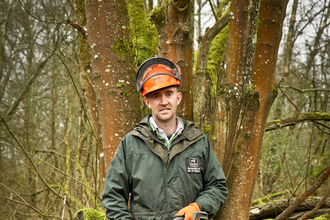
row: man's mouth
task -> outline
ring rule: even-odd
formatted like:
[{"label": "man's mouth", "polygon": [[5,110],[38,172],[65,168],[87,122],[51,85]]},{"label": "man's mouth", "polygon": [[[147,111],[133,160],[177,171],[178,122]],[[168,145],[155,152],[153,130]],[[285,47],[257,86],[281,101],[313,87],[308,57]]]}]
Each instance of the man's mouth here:
[{"label": "man's mouth", "polygon": [[164,113],[171,110],[167,108],[166,109],[162,109],[159,111]]}]

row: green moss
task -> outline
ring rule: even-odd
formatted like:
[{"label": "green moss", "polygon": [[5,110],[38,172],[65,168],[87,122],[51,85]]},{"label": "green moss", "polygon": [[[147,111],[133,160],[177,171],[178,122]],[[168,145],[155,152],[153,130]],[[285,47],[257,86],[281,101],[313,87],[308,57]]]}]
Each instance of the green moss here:
[{"label": "green moss", "polygon": [[313,219],[315,220],[330,220],[330,218],[329,214],[325,214],[325,215],[320,216],[316,218]]},{"label": "green moss", "polygon": [[218,92],[217,90],[218,95],[222,95],[226,93],[227,90],[224,84],[223,83],[222,81],[220,84],[219,82],[218,88]]},{"label": "green moss", "polygon": [[[199,119],[200,117],[200,112],[198,111],[194,111],[194,119]],[[200,127],[200,120],[195,120],[195,125],[198,127]]]},{"label": "green moss", "polygon": [[77,21],[80,26],[85,26],[86,24],[85,6],[85,0],[76,0],[76,9],[77,17]]},{"label": "green moss", "polygon": [[217,88],[217,83],[219,74],[221,67],[221,66],[224,62],[226,49],[226,44],[228,32],[228,26],[227,26],[215,37],[211,44],[209,53],[207,69],[206,70],[206,77],[210,80],[211,84],[211,88],[210,88],[212,96],[216,98]]},{"label": "green moss", "polygon": [[203,126],[201,130],[203,131],[203,133],[207,134],[211,140],[213,140],[215,136],[214,136],[213,132],[213,128],[211,124],[210,124],[205,121],[204,120]]},{"label": "green moss", "polygon": [[253,207],[262,205],[265,203],[262,201],[263,200],[259,198],[259,199],[253,201],[252,204]]},{"label": "green moss", "polygon": [[126,2],[128,6],[127,9],[129,18],[130,40],[133,51],[134,56],[136,56],[137,60],[137,66],[139,66],[142,62],[148,58],[153,57],[157,52],[158,34],[155,26],[148,17],[145,13],[144,7],[142,1],[138,0],[131,0]]},{"label": "green moss", "polygon": [[157,6],[153,8],[149,15],[152,19],[154,24],[155,24],[158,29],[163,29],[167,14],[166,11],[167,13],[166,6],[168,5],[157,5]]},{"label": "green moss", "polygon": [[325,119],[330,119],[330,114],[328,113],[317,112],[313,112],[311,113],[306,113],[306,116],[310,117],[314,117],[312,118],[317,117],[321,117]]},{"label": "green moss", "polygon": [[273,120],[270,122],[278,124],[279,123],[281,123],[281,120]]},{"label": "green moss", "polygon": [[100,73],[99,72],[95,72],[94,74],[94,78],[96,78],[100,77]]},{"label": "green moss", "polygon": [[122,58],[123,60],[124,58],[129,51],[129,45],[127,41],[123,38],[118,38],[116,42],[115,41],[115,46],[113,47],[113,51],[120,55]]},{"label": "green moss", "polygon": [[257,90],[256,92],[254,85],[252,84],[249,85],[245,86],[243,90],[243,101],[245,104],[246,105],[253,108],[257,108],[257,110],[260,106],[259,98],[259,94]]},{"label": "green moss", "polygon": [[173,3],[179,8],[185,8],[188,4],[190,0],[174,0]]},{"label": "green moss", "polygon": [[116,88],[122,88],[124,86],[120,83],[119,82],[116,86]]},{"label": "green moss", "polygon": [[[223,14],[224,8],[231,2],[228,0],[222,0],[220,3],[220,4],[217,10],[217,17],[221,17]],[[228,12],[230,9],[230,7],[227,7],[226,12],[224,14]]]},{"label": "green moss", "polygon": [[312,174],[312,178],[316,178],[325,171],[328,166],[328,161],[330,161],[330,151],[327,152],[322,155],[323,156],[318,157],[316,161],[318,162],[314,165],[314,172]]},{"label": "green moss", "polygon": [[81,213],[83,213],[84,219],[85,220],[106,220],[107,218],[106,219],[105,214],[104,212],[100,212],[94,209],[90,208],[86,208],[78,210],[76,214],[74,215],[76,216]]}]

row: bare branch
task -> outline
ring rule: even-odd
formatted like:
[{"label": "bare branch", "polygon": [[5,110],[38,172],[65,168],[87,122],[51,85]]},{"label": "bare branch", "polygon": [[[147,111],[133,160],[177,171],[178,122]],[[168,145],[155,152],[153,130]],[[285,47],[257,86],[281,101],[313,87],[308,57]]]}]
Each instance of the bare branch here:
[{"label": "bare branch", "polygon": [[21,92],[19,96],[16,100],[12,107],[8,112],[6,115],[6,117],[10,116],[14,113],[24,97],[26,93],[33,83],[37,77],[44,68],[49,60],[53,55],[55,53],[52,53],[52,54],[39,64],[39,65],[36,71],[33,75],[29,80],[25,87],[24,88]]},{"label": "bare branch", "polygon": [[330,133],[324,130],[317,125],[319,124],[314,123],[316,127],[324,133],[325,133],[329,135],[330,135]]},{"label": "bare branch", "polygon": [[281,86],[281,88],[285,88],[292,89],[301,93],[308,92],[322,91],[326,92],[330,92],[330,89],[323,88],[319,88],[305,89],[299,89],[295,87],[291,86]]},{"label": "bare branch", "polygon": [[41,20],[30,13],[28,9],[27,11],[27,8],[22,4],[23,3],[19,0],[18,1],[20,4],[29,15],[36,20],[40,22],[46,23],[57,24],[63,24],[67,23],[63,21],[61,22],[53,22],[45,21]]},{"label": "bare branch", "polygon": [[330,188],[327,193],[317,205],[312,211],[305,214],[300,218],[297,220],[304,220],[316,213],[316,212],[321,206],[330,195]]},{"label": "bare branch", "polygon": [[[330,121],[330,115],[329,113],[309,112],[307,113],[302,113],[292,116],[282,119],[276,120],[269,122],[266,123],[266,127],[265,131],[269,131],[279,129],[281,129],[287,126],[290,126],[309,121]],[[323,126],[325,125],[321,124],[319,124]]]},{"label": "bare branch", "polygon": [[14,202],[19,204],[24,205],[30,208],[35,211],[42,216],[47,219],[49,219],[46,215],[42,214],[39,210],[32,206],[27,202],[15,191],[4,184],[0,183],[0,185],[4,186],[6,188],[18,196],[23,202],[16,200],[11,199],[5,196],[6,197],[0,196],[0,198],[2,198],[9,201]]},{"label": "bare branch", "polygon": [[8,124],[6,120],[0,112],[0,122],[4,124],[6,128],[15,141],[19,146],[24,153],[27,158],[31,164],[34,170],[37,174],[41,180],[55,195],[58,194],[47,182],[41,174],[36,166],[34,162],[23,145],[20,142]]},{"label": "bare branch", "polygon": [[[83,160],[85,161],[88,166],[92,169],[93,169],[92,165],[89,164],[85,159],[85,158],[80,155],[79,152],[70,145],[64,141],[55,136],[54,136],[40,127],[30,121],[26,119],[22,116],[15,112],[14,113],[25,121],[29,122],[31,124],[42,131],[58,140],[59,141],[67,146],[72,150]],[[0,114],[0,122],[2,121],[7,123],[6,120],[7,119]],[[9,109],[10,109],[5,103],[0,100],[0,104],[1,102],[3,105]],[[10,131],[12,132],[11,129]]]},{"label": "bare branch", "polygon": [[278,216],[273,220],[282,220],[289,216],[303,201],[324,183],[329,176],[330,174],[330,166],[328,166],[328,168],[326,170],[316,182],[310,187],[293,203],[283,212]]},{"label": "bare branch", "polygon": [[213,14],[216,21],[217,23],[218,20],[217,15],[215,11],[212,3],[211,0],[208,0]]},{"label": "bare branch", "polygon": [[83,38],[83,39],[87,40],[87,35],[85,29],[83,28],[79,25],[73,22],[72,20],[68,19],[67,19],[66,23],[73,27],[74,28],[78,30],[78,32],[82,34]]},{"label": "bare branch", "polygon": [[301,112],[300,110],[293,102],[286,94],[281,88],[280,84],[285,80],[283,79],[279,82],[278,87],[281,91],[287,98],[290,102],[299,112],[300,114]]}]

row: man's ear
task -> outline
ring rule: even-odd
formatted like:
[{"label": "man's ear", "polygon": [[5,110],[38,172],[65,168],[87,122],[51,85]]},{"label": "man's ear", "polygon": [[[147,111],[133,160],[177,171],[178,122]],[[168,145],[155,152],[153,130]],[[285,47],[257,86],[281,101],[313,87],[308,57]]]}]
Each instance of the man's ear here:
[{"label": "man's ear", "polygon": [[144,96],[144,102],[150,109],[150,103],[147,97],[148,96]]},{"label": "man's ear", "polygon": [[179,92],[177,94],[177,105],[179,105],[181,103],[182,99],[182,94],[183,93]]}]

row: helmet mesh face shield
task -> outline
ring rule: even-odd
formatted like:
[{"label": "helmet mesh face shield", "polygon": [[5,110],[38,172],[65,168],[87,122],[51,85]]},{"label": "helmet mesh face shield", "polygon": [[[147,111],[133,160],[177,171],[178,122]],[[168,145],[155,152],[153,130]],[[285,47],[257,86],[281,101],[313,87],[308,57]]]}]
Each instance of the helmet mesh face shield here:
[{"label": "helmet mesh face shield", "polygon": [[180,82],[181,78],[180,77],[181,73],[179,67],[169,60],[165,58],[159,57],[149,59],[142,64],[139,68],[137,72],[136,80],[137,86],[137,92],[141,92],[141,94],[145,96],[146,94],[159,89],[174,85],[180,86]]}]

